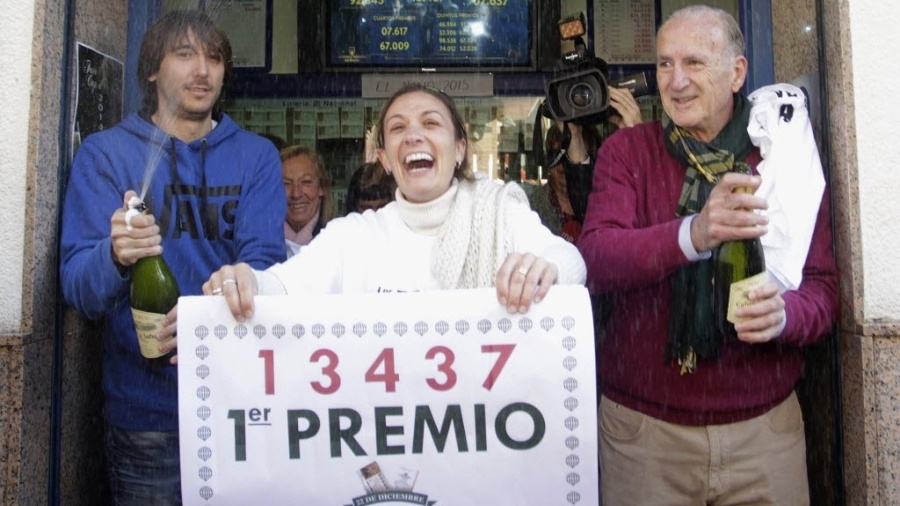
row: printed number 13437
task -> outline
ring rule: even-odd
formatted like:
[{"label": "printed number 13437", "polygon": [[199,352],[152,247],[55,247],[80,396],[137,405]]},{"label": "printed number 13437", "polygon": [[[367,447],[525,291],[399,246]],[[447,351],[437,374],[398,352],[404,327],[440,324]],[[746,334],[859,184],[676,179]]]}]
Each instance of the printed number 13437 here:
[{"label": "printed number 13437", "polygon": [[[434,346],[425,353],[424,359],[434,364],[435,376],[424,378],[427,385],[435,391],[446,391],[451,389],[457,384],[457,372],[455,366],[456,356],[452,349],[445,346]],[[313,352],[309,361],[320,366],[321,380],[309,382],[313,390],[320,394],[327,395],[337,392],[341,388],[342,377],[339,371],[340,360],[338,354],[328,348],[322,348]],[[384,348],[365,372],[364,378],[367,383],[383,383],[386,392],[395,392],[401,378],[396,368],[394,348]],[[481,353],[485,354],[492,353],[497,354],[495,362],[482,383],[482,387],[490,392],[515,349],[516,344],[490,344],[481,346]],[[258,357],[263,359],[265,395],[275,395],[275,350],[265,349],[259,351]]]}]

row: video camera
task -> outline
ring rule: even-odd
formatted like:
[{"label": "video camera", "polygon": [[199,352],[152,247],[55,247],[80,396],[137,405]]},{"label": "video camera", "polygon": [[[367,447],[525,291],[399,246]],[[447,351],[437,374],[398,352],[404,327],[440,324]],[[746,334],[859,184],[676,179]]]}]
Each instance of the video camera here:
[{"label": "video camera", "polygon": [[546,96],[541,108],[543,115],[551,119],[582,124],[595,124],[606,120],[612,112],[609,108],[609,86],[629,89],[633,96],[638,97],[648,94],[647,76],[643,73],[626,76],[609,83],[607,62],[594,55],[586,46],[582,37],[586,32],[586,21],[583,13],[563,18],[558,25],[562,40],[574,40],[576,49],[565,54],[557,63],[553,78],[546,85]]}]

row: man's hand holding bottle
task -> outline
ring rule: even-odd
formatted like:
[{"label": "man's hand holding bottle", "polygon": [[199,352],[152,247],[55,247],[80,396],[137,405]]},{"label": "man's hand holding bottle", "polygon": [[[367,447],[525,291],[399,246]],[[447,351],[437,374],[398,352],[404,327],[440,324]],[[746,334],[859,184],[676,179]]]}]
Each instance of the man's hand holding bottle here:
[{"label": "man's hand holding bottle", "polygon": [[110,238],[112,259],[121,272],[126,268],[135,264],[140,258],[162,254],[160,230],[152,214],[139,213],[130,217],[126,221],[126,215],[129,210],[129,202],[133,199],[138,197],[136,191],[128,190],[124,196],[124,206],[116,210],[110,220],[111,227]]}]

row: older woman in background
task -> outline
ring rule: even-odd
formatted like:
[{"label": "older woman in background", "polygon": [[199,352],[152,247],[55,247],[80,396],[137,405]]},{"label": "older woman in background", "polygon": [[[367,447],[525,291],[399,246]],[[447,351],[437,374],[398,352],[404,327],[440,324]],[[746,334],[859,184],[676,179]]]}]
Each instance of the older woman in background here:
[{"label": "older woman in background", "polygon": [[431,88],[412,83],[402,88],[386,103],[378,123],[377,150],[378,160],[397,182],[396,200],[373,213],[353,214],[334,220],[318,239],[288,261],[259,272],[244,264],[224,266],[204,284],[204,294],[222,293],[235,317],[242,320],[253,315],[255,294],[406,292],[495,286],[499,303],[512,312],[526,312],[532,303],[542,301],[554,283],[581,284],[585,281],[585,265],[576,247],[551,233],[530,209],[524,192],[515,184],[502,185],[474,177],[467,163],[468,139],[461,117],[450,96]]},{"label": "older woman in background", "polygon": [[303,246],[308,244],[334,216],[330,181],[326,172],[323,158],[313,150],[300,146],[290,146],[279,151],[282,164],[283,182],[287,199],[287,209],[284,230],[287,258],[293,257]]}]

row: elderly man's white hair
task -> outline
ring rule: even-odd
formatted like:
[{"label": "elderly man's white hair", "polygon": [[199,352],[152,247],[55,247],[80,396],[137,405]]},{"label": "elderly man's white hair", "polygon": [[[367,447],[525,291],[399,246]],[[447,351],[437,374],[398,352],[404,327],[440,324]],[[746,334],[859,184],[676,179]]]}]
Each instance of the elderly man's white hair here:
[{"label": "elderly man's white hair", "polygon": [[700,19],[709,16],[714,16],[720,21],[722,30],[731,52],[731,56],[736,56],[743,55],[745,46],[743,34],[736,20],[726,11],[722,9],[713,7],[703,4],[696,4],[681,8],[670,14],[659,30],[662,31],[669,22],[676,19],[688,18],[693,19]]}]

